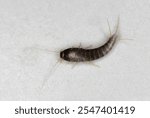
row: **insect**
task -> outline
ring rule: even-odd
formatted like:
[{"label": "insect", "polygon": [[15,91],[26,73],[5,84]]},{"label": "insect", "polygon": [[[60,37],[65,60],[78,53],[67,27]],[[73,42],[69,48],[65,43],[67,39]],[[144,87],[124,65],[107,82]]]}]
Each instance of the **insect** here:
[{"label": "insect", "polygon": [[[118,33],[119,21],[119,17],[118,19],[118,23],[116,29],[116,31],[112,34],[110,29],[109,22],[108,23],[110,34],[110,35],[106,43],[105,43],[99,47],[91,49],[82,48],[80,47],[72,48],[68,48],[64,50],[59,52],[53,51],[54,52],[59,53],[60,57],[60,58],[55,64],[53,67],[53,69],[54,71],[59,64],[60,63],[64,60],[68,62],[73,62],[77,63],[82,62],[90,62],[98,59],[104,56],[111,51],[111,50],[114,46],[118,38]],[[42,89],[44,85],[48,80],[48,78],[49,74],[43,82]]]},{"label": "insect", "polygon": [[[78,48],[69,48],[64,50],[60,52],[60,58],[66,61],[71,62],[88,62],[96,60],[106,55],[113,47],[116,42],[116,41],[118,37],[118,33],[117,30],[118,32],[119,18],[118,21],[117,27],[115,33],[111,34],[110,25],[109,28],[110,32],[110,36],[107,42],[99,47],[91,49]],[[109,23],[108,24],[109,26]]]}]

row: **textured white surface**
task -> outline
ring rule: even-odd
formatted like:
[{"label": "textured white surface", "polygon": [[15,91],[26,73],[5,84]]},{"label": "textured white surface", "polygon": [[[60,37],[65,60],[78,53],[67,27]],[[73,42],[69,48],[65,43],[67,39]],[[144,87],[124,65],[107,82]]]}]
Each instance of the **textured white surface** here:
[{"label": "textured white surface", "polygon": [[[150,20],[150,0],[0,0],[0,100],[150,100]],[[107,23],[107,18],[108,18],[113,31],[119,15],[120,15],[120,32],[123,39],[135,39],[133,40],[120,41],[110,54],[94,63],[100,66],[99,68],[86,64],[77,64],[73,70],[72,68],[72,64],[61,63],[57,68],[52,71],[53,67],[59,58],[59,55],[55,53],[50,53],[44,50],[52,50],[58,51],[71,46],[77,46],[81,43],[84,48],[90,45],[97,46],[102,44],[106,39],[109,34]],[[42,90],[41,88],[42,84],[45,79],[48,79]],[[37,49],[42,48],[43,50]]]}]

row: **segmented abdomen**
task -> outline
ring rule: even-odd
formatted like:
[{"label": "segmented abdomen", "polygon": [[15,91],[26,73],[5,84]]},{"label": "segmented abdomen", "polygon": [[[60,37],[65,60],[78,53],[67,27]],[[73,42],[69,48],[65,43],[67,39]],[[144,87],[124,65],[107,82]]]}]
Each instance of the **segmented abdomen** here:
[{"label": "segmented abdomen", "polygon": [[80,56],[78,57],[82,57],[78,60],[81,61],[90,61],[98,59],[106,55],[112,48],[115,42],[116,41],[109,40],[106,44],[98,48],[93,49],[89,49],[85,50],[87,49],[80,50],[78,55]]}]

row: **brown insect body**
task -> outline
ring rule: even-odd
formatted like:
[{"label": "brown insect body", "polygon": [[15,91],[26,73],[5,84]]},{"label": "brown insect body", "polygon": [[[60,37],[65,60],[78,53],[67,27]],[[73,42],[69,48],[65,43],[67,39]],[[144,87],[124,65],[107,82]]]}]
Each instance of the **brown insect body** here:
[{"label": "brown insect body", "polygon": [[118,35],[115,34],[117,33],[114,33],[105,44],[97,48],[91,49],[75,48],[69,48],[65,50],[60,53],[60,57],[64,60],[71,62],[81,62],[92,61],[100,58],[104,56],[111,50],[115,43],[118,36]]}]

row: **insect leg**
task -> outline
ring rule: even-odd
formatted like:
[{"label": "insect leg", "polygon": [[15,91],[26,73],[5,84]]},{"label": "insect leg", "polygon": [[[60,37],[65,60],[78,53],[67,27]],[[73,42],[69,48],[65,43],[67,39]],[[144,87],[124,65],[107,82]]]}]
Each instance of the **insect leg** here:
[{"label": "insect leg", "polygon": [[[92,47],[92,45],[88,45],[90,46],[85,47],[85,49],[88,49]],[[80,43],[78,48],[82,48],[82,44]]]},{"label": "insect leg", "polygon": [[82,46],[81,42],[79,45],[79,48],[83,47]]},{"label": "insect leg", "polygon": [[92,48],[92,45],[88,45],[90,46],[85,47],[85,49],[89,49]]},{"label": "insect leg", "polygon": [[88,62],[86,62],[86,63],[95,67],[100,68],[100,66],[90,61]]},{"label": "insect leg", "polygon": [[72,66],[72,69],[74,69],[74,67],[79,63],[75,62],[74,62]]}]

